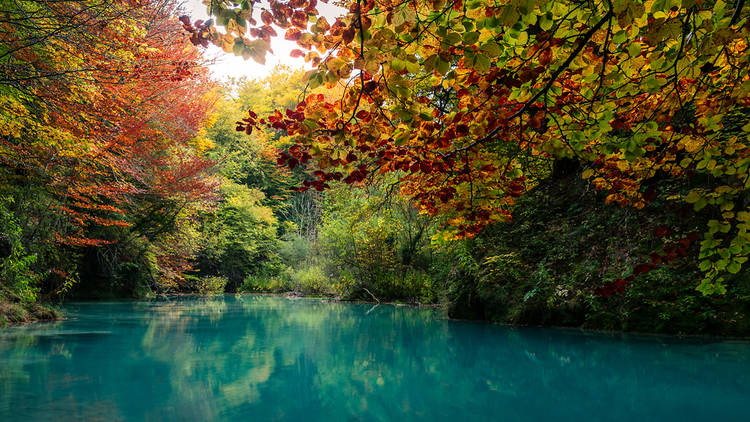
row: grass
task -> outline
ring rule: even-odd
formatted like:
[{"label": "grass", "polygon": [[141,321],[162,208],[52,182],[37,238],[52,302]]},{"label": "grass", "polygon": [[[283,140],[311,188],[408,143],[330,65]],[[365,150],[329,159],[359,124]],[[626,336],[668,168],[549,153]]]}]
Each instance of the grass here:
[{"label": "grass", "polygon": [[31,304],[5,301],[0,298],[0,327],[4,327],[10,325],[36,322],[41,321],[49,321],[61,319],[62,315],[58,310],[49,306],[32,303]]}]

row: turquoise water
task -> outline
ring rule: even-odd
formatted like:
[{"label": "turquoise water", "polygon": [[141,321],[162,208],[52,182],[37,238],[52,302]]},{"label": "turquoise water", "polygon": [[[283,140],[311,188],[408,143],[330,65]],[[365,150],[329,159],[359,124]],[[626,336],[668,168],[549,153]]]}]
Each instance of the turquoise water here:
[{"label": "turquoise water", "polygon": [[290,299],[266,296],[225,296],[213,298],[180,298],[165,302],[74,303],[66,306],[70,320],[0,329],[0,421],[371,421],[446,420],[461,421],[750,421],[750,343],[697,341],[584,334],[572,331],[505,327],[445,320],[437,311],[402,307],[331,303],[310,299]]}]

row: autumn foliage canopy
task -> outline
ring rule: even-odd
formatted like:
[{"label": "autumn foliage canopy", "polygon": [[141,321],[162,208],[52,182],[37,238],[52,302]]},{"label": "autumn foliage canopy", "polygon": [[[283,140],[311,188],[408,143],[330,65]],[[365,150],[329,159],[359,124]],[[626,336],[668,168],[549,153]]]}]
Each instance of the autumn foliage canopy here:
[{"label": "autumn foliage canopy", "polygon": [[[23,223],[31,227],[52,227],[51,232],[34,234],[32,239],[49,236],[48,241],[58,246],[71,247],[101,246],[114,241],[104,236],[106,227],[130,227],[146,214],[156,215],[171,212],[164,205],[194,203],[212,197],[214,188],[204,172],[213,165],[200,154],[206,146],[199,132],[213,104],[210,83],[199,50],[191,43],[174,15],[176,6],[173,1],[110,1],[88,0],[76,2],[51,2],[19,1],[5,13],[0,21],[0,36],[3,48],[0,54],[0,160],[5,196],[19,196],[15,201],[16,213],[28,220]],[[11,193],[10,188],[27,190]]]},{"label": "autumn foliage canopy", "polygon": [[[298,43],[291,55],[304,58],[313,67],[308,75],[309,87],[343,85],[346,93],[340,98],[305,97],[295,109],[279,111],[268,117],[251,114],[238,125],[240,131],[266,124],[294,136],[295,144],[279,158],[291,167],[303,164],[316,170],[302,188],[326,189],[332,179],[357,184],[375,173],[396,172],[401,175],[401,192],[417,199],[424,212],[444,214],[459,236],[472,236],[489,223],[508,219],[515,199],[549,174],[555,160],[574,159],[584,168],[582,176],[607,194],[607,201],[640,208],[656,198],[691,204],[697,212],[707,207],[715,214],[702,237],[699,263],[706,276],[699,289],[706,293],[723,292],[722,272],[738,273],[750,252],[750,211],[747,200],[750,160],[748,137],[750,15],[744,1],[658,0],[546,1],[524,0],[436,0],[428,1],[352,0],[341,2],[347,9],[343,16],[330,20],[318,14],[316,0],[272,0],[268,3],[245,1],[212,2],[211,9],[223,32],[210,22],[186,23],[195,43],[213,42],[227,51],[263,62],[273,35]],[[659,191],[654,181],[665,178],[682,182],[672,192]]]}]

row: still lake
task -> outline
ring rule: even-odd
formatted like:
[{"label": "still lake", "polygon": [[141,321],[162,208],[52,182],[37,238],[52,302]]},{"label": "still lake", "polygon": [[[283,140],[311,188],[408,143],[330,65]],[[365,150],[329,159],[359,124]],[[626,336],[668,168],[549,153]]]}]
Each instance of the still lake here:
[{"label": "still lake", "polygon": [[701,340],[582,333],[577,331],[531,328],[515,328],[446,320],[440,311],[399,306],[335,303],[318,300],[249,295],[210,297],[179,297],[164,301],[70,303],[64,306],[69,320],[0,329],[0,421],[406,421],[415,420],[488,421],[750,421],[750,342]]}]

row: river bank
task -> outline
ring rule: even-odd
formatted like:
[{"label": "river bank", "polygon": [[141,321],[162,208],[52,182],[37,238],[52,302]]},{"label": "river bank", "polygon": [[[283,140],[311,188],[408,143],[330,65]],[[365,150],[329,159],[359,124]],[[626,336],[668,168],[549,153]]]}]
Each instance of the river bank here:
[{"label": "river bank", "polygon": [[45,321],[51,321],[63,319],[63,314],[58,310],[52,306],[35,303],[29,303],[15,302],[4,300],[0,300],[0,328],[11,325],[22,324]]},{"label": "river bank", "polygon": [[[322,302],[349,304],[369,304],[375,307],[379,305],[423,309],[442,309],[445,313],[445,318],[450,320],[510,327],[527,327],[560,329],[575,332],[611,335],[662,336],[678,338],[688,338],[726,340],[750,340],[750,335],[740,331],[722,329],[723,324],[716,325],[714,330],[692,331],[684,330],[685,324],[676,323],[671,327],[663,325],[652,330],[644,329],[644,326],[623,325],[598,325],[593,321],[571,324],[572,320],[551,318],[546,319],[542,322],[526,321],[512,321],[488,318],[477,318],[477,315],[468,315],[455,312],[456,303],[443,302],[427,303],[396,301],[385,301],[343,298],[333,293],[323,294],[319,293],[309,294],[297,291],[287,292],[248,292],[226,293],[232,296],[268,296],[293,299],[295,298],[316,299]],[[0,302],[0,328],[8,326],[65,319],[64,312],[53,306],[45,303],[27,303],[17,300],[10,300],[3,298]],[[169,301],[173,299],[188,297],[206,297],[219,296],[223,294],[202,294],[178,292],[179,293],[160,294],[140,299],[148,301]],[[138,298],[120,298],[115,301],[138,301]],[[98,299],[91,302],[102,301]]]},{"label": "river bank", "polygon": [[[516,323],[478,319],[455,317],[450,315],[450,304],[442,303],[426,303],[391,301],[359,300],[350,300],[339,297],[334,294],[305,294],[298,292],[258,292],[252,293],[240,292],[225,294],[231,296],[265,296],[292,299],[298,298],[332,303],[351,304],[366,304],[373,305],[373,309],[378,306],[384,306],[405,307],[419,309],[441,309],[445,311],[445,319],[454,321],[492,325],[514,328],[530,327],[542,329],[546,328],[586,334],[598,334],[610,336],[662,337],[684,339],[715,340],[719,341],[730,340],[750,340],[750,335],[724,335],[710,332],[699,333],[631,330],[599,328],[587,326],[575,326],[550,323],[546,324]],[[26,304],[4,300],[0,302],[0,328],[9,326],[61,320],[65,319],[65,314],[54,306],[36,303]],[[191,297],[203,297],[208,298],[221,295],[203,295],[191,293],[171,293],[143,299],[149,301],[168,301],[172,299]],[[140,299],[123,299],[122,302],[137,301]],[[94,300],[85,302],[98,302]]]},{"label": "river bank", "polygon": [[453,321],[492,325],[513,328],[529,327],[543,329],[553,329],[586,334],[598,334],[612,336],[617,336],[621,335],[652,338],[661,337],[684,339],[717,340],[741,340],[745,341],[750,339],[750,335],[725,335],[713,333],[697,333],[654,331],[646,331],[619,329],[596,328],[585,326],[559,325],[553,324],[513,323],[494,320],[456,317],[450,315],[451,304],[443,303],[411,303],[394,301],[384,302],[365,300],[349,300],[340,298],[333,295],[307,295],[296,292],[281,293],[264,292],[260,293],[236,293],[240,295],[258,295],[291,298],[319,299],[324,302],[362,304],[397,306],[420,308],[443,309],[446,313],[446,319]]}]

